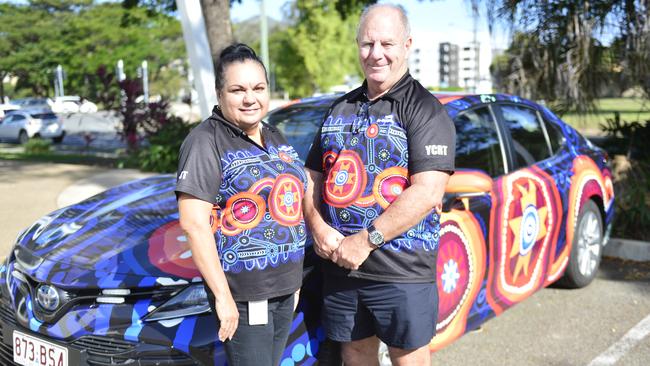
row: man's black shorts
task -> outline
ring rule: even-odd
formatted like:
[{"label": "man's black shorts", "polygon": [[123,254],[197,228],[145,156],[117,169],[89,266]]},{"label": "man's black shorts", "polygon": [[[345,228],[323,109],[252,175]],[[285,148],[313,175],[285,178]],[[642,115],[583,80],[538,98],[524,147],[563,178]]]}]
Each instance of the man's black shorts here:
[{"label": "man's black shorts", "polygon": [[326,333],[330,339],[341,342],[360,340],[375,335],[389,346],[402,349],[416,349],[428,344],[435,334],[438,306],[438,291],[435,283],[388,283],[345,277],[325,275],[323,291],[324,297],[323,322]]}]

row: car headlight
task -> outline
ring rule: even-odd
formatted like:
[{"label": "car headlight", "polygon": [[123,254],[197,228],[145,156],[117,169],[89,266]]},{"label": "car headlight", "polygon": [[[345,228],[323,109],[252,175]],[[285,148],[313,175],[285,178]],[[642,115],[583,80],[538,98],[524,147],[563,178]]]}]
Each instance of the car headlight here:
[{"label": "car headlight", "polygon": [[192,285],[184,289],[162,305],[147,315],[144,321],[156,321],[184,317],[203,313],[211,311],[204,285],[202,283]]}]

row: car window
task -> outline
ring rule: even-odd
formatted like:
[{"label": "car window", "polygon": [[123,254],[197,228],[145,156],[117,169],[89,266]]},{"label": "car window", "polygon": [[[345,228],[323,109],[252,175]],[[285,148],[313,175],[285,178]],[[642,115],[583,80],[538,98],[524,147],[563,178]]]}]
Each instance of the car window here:
[{"label": "car window", "polygon": [[9,122],[13,119],[13,115],[6,115],[4,118],[0,118],[0,122],[2,123]]},{"label": "car window", "polygon": [[298,105],[284,108],[270,114],[266,119],[268,123],[278,128],[286,138],[289,144],[293,146],[303,161],[305,160],[311,146],[314,136],[321,125],[328,108],[327,106],[323,107],[303,106]]},{"label": "car window", "polygon": [[505,173],[503,156],[495,121],[490,111],[486,106],[460,113],[454,120],[456,130],[456,168],[480,169],[484,171],[494,178]]},{"label": "car window", "polygon": [[21,115],[13,115],[13,119],[14,121],[18,121],[25,120],[26,118],[25,116]]},{"label": "car window", "polygon": [[548,135],[551,146],[552,151],[554,154],[558,152],[561,147],[565,145],[566,141],[565,137],[560,128],[560,127],[553,123],[544,120],[544,124]]},{"label": "car window", "polygon": [[53,113],[38,113],[34,114],[31,114],[32,117],[36,119],[55,119],[57,118],[55,114]]},{"label": "car window", "polygon": [[524,106],[503,104],[501,109],[505,123],[511,134],[515,157],[515,164],[519,167],[525,167],[550,157],[550,151],[545,134],[536,110]]}]

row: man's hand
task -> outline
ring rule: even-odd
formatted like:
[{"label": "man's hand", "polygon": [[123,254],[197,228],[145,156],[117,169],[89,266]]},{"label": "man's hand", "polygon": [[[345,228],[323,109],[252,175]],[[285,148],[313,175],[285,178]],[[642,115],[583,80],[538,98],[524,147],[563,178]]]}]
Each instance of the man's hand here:
[{"label": "man's hand", "polygon": [[217,297],[215,293],[217,314],[220,324],[220,328],[218,332],[219,341],[231,340],[234,335],[238,326],[239,318],[238,310],[236,304],[230,293]]},{"label": "man's hand", "polygon": [[368,239],[368,233],[365,229],[355,234],[344,238],[344,239],[339,246],[334,252],[330,258],[340,266],[347,269],[356,270],[359,268],[368,257],[374,248]]},{"label": "man's hand", "polygon": [[339,246],[344,237],[340,232],[328,225],[323,225],[317,232],[313,233],[314,241],[314,249],[317,255],[325,259],[330,259],[332,254]]}]

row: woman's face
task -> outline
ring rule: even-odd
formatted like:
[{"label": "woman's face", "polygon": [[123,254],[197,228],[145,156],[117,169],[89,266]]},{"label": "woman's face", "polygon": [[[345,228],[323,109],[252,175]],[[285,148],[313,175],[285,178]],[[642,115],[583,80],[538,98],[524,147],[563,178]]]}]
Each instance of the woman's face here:
[{"label": "woman's face", "polygon": [[264,70],[260,64],[251,60],[247,60],[243,62],[236,62],[232,63],[225,68],[224,75],[224,86],[219,92],[219,102],[224,117],[229,121],[235,124],[243,130],[247,131],[257,126],[268,110],[269,98],[268,87]]}]

